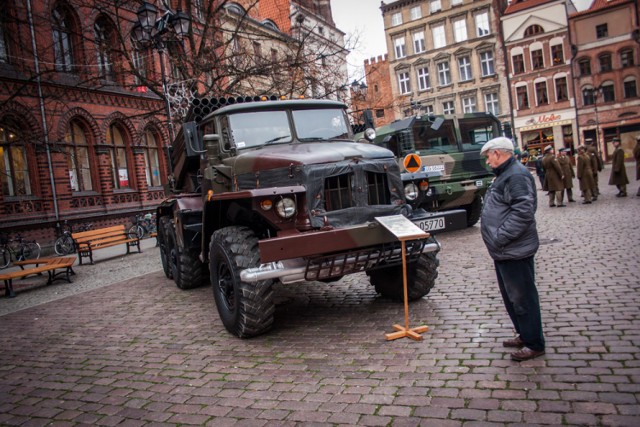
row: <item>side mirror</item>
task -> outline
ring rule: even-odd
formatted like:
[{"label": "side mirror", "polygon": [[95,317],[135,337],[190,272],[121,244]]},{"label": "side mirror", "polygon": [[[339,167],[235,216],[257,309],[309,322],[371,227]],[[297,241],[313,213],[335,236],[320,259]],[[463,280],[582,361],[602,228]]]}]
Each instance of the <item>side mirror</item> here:
[{"label": "side mirror", "polygon": [[206,149],[209,159],[215,158],[219,160],[221,151],[220,148],[220,143],[221,137],[217,134],[207,134],[203,136]]},{"label": "side mirror", "polygon": [[441,127],[444,122],[444,119],[441,117],[437,117],[434,121],[430,127],[432,130],[437,131]]},{"label": "side mirror", "polygon": [[198,132],[197,126],[196,122],[187,122],[183,124],[183,134],[185,145],[186,152],[188,157],[196,157],[200,154],[205,152],[202,141]]}]

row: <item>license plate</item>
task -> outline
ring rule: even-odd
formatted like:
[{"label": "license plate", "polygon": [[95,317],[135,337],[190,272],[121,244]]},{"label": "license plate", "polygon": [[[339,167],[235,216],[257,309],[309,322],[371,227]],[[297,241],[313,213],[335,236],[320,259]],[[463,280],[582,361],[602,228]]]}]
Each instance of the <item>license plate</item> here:
[{"label": "license plate", "polygon": [[415,221],[414,224],[418,226],[422,230],[427,232],[429,231],[440,230],[445,229],[445,219],[443,216],[438,218],[433,218],[422,220]]}]

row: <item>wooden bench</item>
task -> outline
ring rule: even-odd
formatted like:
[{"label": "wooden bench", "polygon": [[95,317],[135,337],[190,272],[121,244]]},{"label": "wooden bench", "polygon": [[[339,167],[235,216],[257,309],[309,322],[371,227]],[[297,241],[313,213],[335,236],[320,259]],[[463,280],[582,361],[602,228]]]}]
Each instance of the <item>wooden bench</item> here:
[{"label": "wooden bench", "polygon": [[[0,280],[3,280],[5,285],[5,296],[10,297],[15,297],[15,293],[13,287],[12,279],[23,278],[32,275],[41,274],[46,271],[48,275],[47,285],[50,285],[54,280],[65,279],[71,284],[70,275],[75,274],[72,267],[76,260],[76,257],[61,257],[57,258],[43,258],[32,260],[17,261],[12,264],[20,266],[21,270],[14,271],[0,274]],[[34,267],[24,268],[29,265],[35,265]],[[57,269],[65,269],[62,271],[56,272]]]},{"label": "wooden bench", "polygon": [[75,242],[80,260],[79,264],[83,265],[83,257],[89,257],[91,264],[94,264],[93,257],[93,251],[99,249],[126,243],[127,249],[126,254],[130,254],[130,247],[137,246],[139,254],[141,251],[139,238],[128,235],[124,225],[118,225],[99,229],[95,229],[76,233],[72,233],[72,237]]}]

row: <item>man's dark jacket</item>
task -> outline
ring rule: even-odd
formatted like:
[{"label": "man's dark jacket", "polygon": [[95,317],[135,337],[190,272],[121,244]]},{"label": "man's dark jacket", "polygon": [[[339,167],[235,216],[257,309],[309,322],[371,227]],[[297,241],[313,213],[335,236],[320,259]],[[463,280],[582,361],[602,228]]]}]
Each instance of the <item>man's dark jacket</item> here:
[{"label": "man's dark jacket", "polygon": [[535,214],[537,207],[537,199],[535,181],[529,171],[513,157],[512,157],[493,171],[497,176],[486,194],[481,219],[481,231],[483,239],[490,255],[493,259],[498,261],[522,259],[534,255],[539,247],[539,241],[536,227]]}]

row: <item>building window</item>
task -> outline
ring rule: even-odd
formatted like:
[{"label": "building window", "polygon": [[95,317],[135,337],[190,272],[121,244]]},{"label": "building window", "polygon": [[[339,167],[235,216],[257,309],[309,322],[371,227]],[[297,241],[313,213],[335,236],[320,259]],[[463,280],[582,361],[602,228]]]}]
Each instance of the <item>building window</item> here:
[{"label": "building window", "polygon": [[544,105],[549,103],[547,91],[547,87],[546,82],[539,82],[535,84],[536,95],[537,101],[537,105]]},{"label": "building window", "polygon": [[635,65],[633,50],[631,49],[623,49],[620,53],[620,57],[621,67],[626,68],[626,67],[630,67]]},{"label": "building window", "polygon": [[556,100],[559,101],[564,101],[568,100],[568,94],[567,81],[566,77],[560,77],[555,79],[555,84]]},{"label": "building window", "polygon": [[147,77],[147,66],[145,56],[149,51],[142,51],[135,49],[132,52],[132,60],[134,67],[134,83],[137,85],[143,84]]},{"label": "building window", "polygon": [[463,3],[463,0],[451,0],[451,6],[454,6],[459,5]]},{"label": "building window", "polygon": [[433,105],[425,105],[427,106],[423,107],[425,114],[429,115],[433,115],[434,113],[434,109]]},{"label": "building window", "polygon": [[463,113],[472,113],[477,111],[476,108],[476,97],[474,96],[470,96],[468,97],[463,97],[462,99]]},{"label": "building window", "polygon": [[403,23],[401,11],[396,13],[392,14],[391,20],[391,24],[392,26],[396,26],[401,24]]},{"label": "building window", "polygon": [[466,21],[465,18],[454,21],[454,38],[455,42],[461,42],[467,40],[467,34]]},{"label": "building window", "polygon": [[96,20],[94,27],[96,48],[97,60],[97,69],[99,77],[107,81],[116,82],[116,74],[113,48],[117,45],[115,38],[115,31],[113,26],[105,17],[101,17]]},{"label": "building window", "polygon": [[614,102],[615,100],[615,91],[614,84],[611,82],[607,82],[602,84],[602,88],[603,100],[605,102]]},{"label": "building window", "polygon": [[414,53],[421,53],[425,51],[426,50],[425,39],[424,31],[421,31],[413,33]]},{"label": "building window", "polygon": [[446,42],[445,29],[444,25],[440,25],[432,28],[432,35],[434,47],[434,49],[440,48],[446,46]]},{"label": "building window", "polygon": [[591,75],[591,72],[590,59],[587,58],[583,58],[578,61],[579,69],[580,76],[586,76]]},{"label": "building window", "polygon": [[480,61],[482,73],[482,77],[490,76],[495,74],[494,64],[493,51],[488,51],[480,53]]},{"label": "building window", "polygon": [[438,72],[438,78],[439,86],[446,86],[451,84],[451,77],[450,72],[449,63],[450,62],[446,61],[437,64]]},{"label": "building window", "polygon": [[439,11],[442,9],[441,4],[441,0],[431,0],[430,3],[430,13],[434,13]]},{"label": "building window", "polygon": [[[29,172],[27,146],[21,135],[17,130],[19,127],[13,123],[4,122],[0,124],[0,180],[2,184],[2,191],[5,196],[23,196],[32,194]],[[35,166],[31,165],[32,169]]]},{"label": "building window", "polygon": [[204,12],[203,0],[192,0],[193,9],[194,11],[194,15],[198,20],[202,21],[204,18],[203,12]]},{"label": "building window", "polygon": [[493,92],[494,93],[486,93],[484,96],[485,103],[485,107],[486,111],[491,113],[495,116],[498,116],[500,113],[499,98],[497,93]]},{"label": "building window", "polygon": [[128,167],[127,156],[127,149],[123,135],[120,129],[117,125],[114,124],[109,127],[109,131],[107,135],[107,143],[110,147],[110,158],[114,188],[119,189],[124,189],[131,188],[130,176]]},{"label": "building window", "polygon": [[90,156],[89,148],[84,128],[78,121],[71,121],[65,135],[65,140],[69,145],[69,151],[67,159],[67,164],[71,189],[73,192],[89,191],[93,190],[91,171]]},{"label": "building window", "polygon": [[151,130],[145,131],[141,140],[141,145],[143,149],[143,153],[145,169],[145,176],[148,187],[157,187],[161,186],[159,159],[158,152],[158,148],[160,145],[157,138]]},{"label": "building window", "polygon": [[460,81],[467,81],[472,79],[472,75],[471,64],[469,56],[463,56],[458,58],[459,73],[459,77]]},{"label": "building window", "polygon": [[526,86],[520,86],[516,88],[516,95],[518,107],[519,110],[529,108],[529,104],[527,88]]},{"label": "building window", "polygon": [[476,33],[477,37],[481,37],[489,34],[490,30],[489,21],[489,17],[488,12],[483,12],[475,16],[476,28]]},{"label": "building window", "polygon": [[590,88],[584,88],[582,91],[583,101],[583,105],[587,106],[590,105],[594,105],[595,103],[595,93],[594,89],[589,87]]},{"label": "building window", "polygon": [[563,46],[560,44],[556,45],[551,46],[551,51],[552,61],[554,65],[558,65],[563,63],[564,61],[563,50]]},{"label": "building window", "polygon": [[524,36],[527,37],[535,35],[544,33],[544,28],[539,25],[535,24],[530,26],[525,29]]},{"label": "building window", "polygon": [[407,72],[401,72],[397,74],[399,86],[399,90],[400,94],[406,94],[411,92],[409,73]]},{"label": "building window", "polygon": [[422,17],[421,8],[421,6],[415,6],[410,9],[410,19],[412,20],[416,20]]},{"label": "building window", "polygon": [[637,91],[636,80],[634,77],[630,76],[630,77],[625,78],[623,84],[624,94],[624,98],[626,99],[633,98],[637,97]]},{"label": "building window", "polygon": [[513,68],[514,75],[515,74],[519,74],[524,72],[524,63],[523,54],[517,54],[512,56]]},{"label": "building window", "polygon": [[54,54],[55,60],[55,67],[56,71],[69,72],[73,71],[74,60],[73,43],[73,38],[72,34],[74,25],[69,11],[65,7],[59,6],[53,12],[52,17]]},{"label": "building window", "polygon": [[429,73],[428,67],[422,67],[417,69],[418,88],[422,91],[426,90],[430,88]]},{"label": "building window", "polygon": [[603,54],[599,56],[599,60],[600,68],[601,72],[607,72],[612,70],[612,64],[611,55],[609,54]]},{"label": "building window", "polygon": [[[8,63],[9,56],[8,47],[7,41],[5,36],[5,32],[6,23],[1,19],[0,20],[0,63]],[[0,14],[0,18],[4,15]]]},{"label": "building window", "polygon": [[608,26],[605,22],[605,24],[601,24],[596,26],[596,37],[599,38],[603,38],[608,37]]},{"label": "building window", "polygon": [[394,39],[394,47],[395,51],[396,59],[404,58],[406,55],[406,51],[405,38],[403,35],[402,37],[398,37]]},{"label": "building window", "polygon": [[385,113],[384,109],[376,109],[375,112],[376,118],[383,118],[385,117]]},{"label": "building window", "polygon": [[444,101],[442,104],[442,112],[445,114],[454,114],[456,113],[456,109],[454,103],[453,105],[453,101]]},{"label": "building window", "polygon": [[536,70],[544,68],[543,53],[541,49],[538,49],[531,51],[532,65],[532,69]]}]

